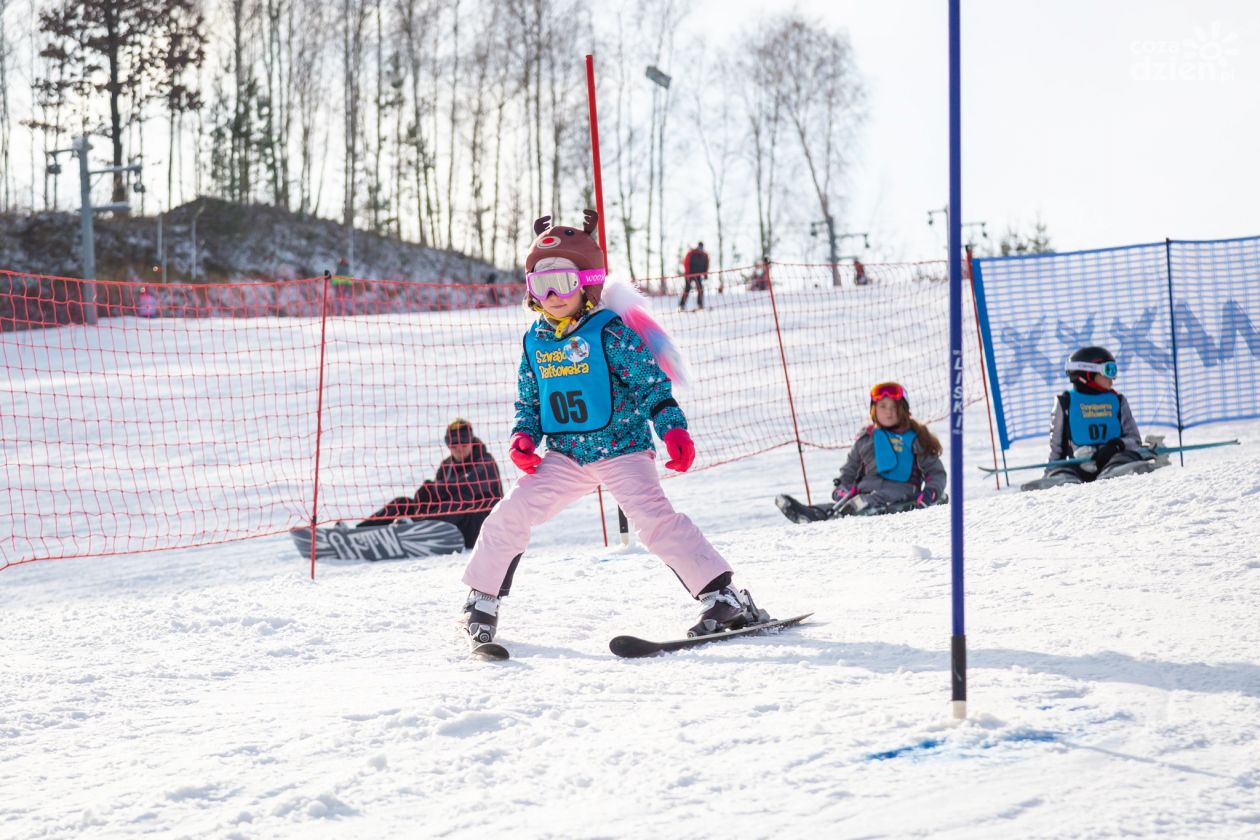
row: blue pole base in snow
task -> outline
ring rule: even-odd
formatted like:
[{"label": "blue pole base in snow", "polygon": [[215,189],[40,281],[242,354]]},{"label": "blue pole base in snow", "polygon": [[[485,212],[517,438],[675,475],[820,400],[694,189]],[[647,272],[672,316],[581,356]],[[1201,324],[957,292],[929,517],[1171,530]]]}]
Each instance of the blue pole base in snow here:
[{"label": "blue pole base in snow", "polygon": [[966,644],[965,635],[952,635],[951,640],[952,704],[954,717],[959,719],[966,718]]}]

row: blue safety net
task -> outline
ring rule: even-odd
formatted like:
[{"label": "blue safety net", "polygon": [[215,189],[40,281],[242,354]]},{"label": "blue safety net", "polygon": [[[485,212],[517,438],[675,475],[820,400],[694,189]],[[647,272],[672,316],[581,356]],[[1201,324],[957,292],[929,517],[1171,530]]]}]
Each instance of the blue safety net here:
[{"label": "blue safety net", "polygon": [[1002,448],[1017,440],[1047,434],[1055,395],[1070,387],[1063,368],[1069,354],[1085,345],[1104,345],[1116,356],[1119,370],[1114,388],[1126,395],[1139,426],[1191,427],[1198,424],[1260,416],[1260,237],[1211,241],[1177,241],[1070,253],[976,259],[973,267],[979,317]]}]

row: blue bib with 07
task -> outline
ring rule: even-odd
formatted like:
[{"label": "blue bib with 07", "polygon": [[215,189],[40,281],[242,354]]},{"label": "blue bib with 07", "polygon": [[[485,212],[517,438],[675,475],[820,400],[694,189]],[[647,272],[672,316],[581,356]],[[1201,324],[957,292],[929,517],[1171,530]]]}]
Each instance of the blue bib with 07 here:
[{"label": "blue bib with 07", "polygon": [[914,465],[913,443],[917,435],[914,431],[894,433],[878,427],[873,434],[874,450],[877,474],[886,479],[901,482],[908,482]]},{"label": "blue bib with 07", "polygon": [[1119,417],[1119,397],[1113,393],[1088,394],[1073,390],[1069,394],[1069,426],[1073,446],[1096,446],[1122,436],[1122,428]]},{"label": "blue bib with 07", "polygon": [[541,430],[546,434],[579,433],[596,431],[607,426],[612,418],[612,381],[602,341],[603,328],[618,315],[610,310],[599,310],[589,317],[573,332],[560,341],[544,342],[532,326],[524,337],[524,349],[539,386]]}]

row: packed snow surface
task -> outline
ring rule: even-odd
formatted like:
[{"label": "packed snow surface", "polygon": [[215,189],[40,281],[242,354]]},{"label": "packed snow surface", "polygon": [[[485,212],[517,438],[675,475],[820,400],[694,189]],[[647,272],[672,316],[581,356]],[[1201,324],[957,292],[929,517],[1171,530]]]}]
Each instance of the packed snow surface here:
[{"label": "packed snow surface", "polygon": [[[593,495],[537,531],[502,610],[500,639],[514,654],[505,664],[472,660],[455,624],[465,593],[462,555],[378,564],[322,564],[314,577],[286,535],[179,552],[23,564],[0,572],[0,791],[0,836],[685,838],[838,837],[1255,837],[1260,831],[1260,515],[1260,423],[1196,427],[1186,443],[1240,437],[1244,446],[1204,450],[1153,474],[1034,493],[995,488],[974,466],[992,461],[983,404],[968,411],[965,515],[969,702],[963,723],[950,718],[950,534],[948,509],[795,526],[773,507],[776,492],[804,495],[798,455],[787,448],[666,482],[668,493],[736,567],[738,582],[776,615],[816,614],[798,629],[642,660],[617,660],[606,646],[619,633],[674,638],[695,620],[696,606],[662,562],[637,546],[617,546],[614,511],[607,509],[614,547],[604,548]],[[825,497],[845,452],[806,452],[813,498]],[[1010,464],[1044,460],[1045,446],[1030,440],[1007,454]]]}]

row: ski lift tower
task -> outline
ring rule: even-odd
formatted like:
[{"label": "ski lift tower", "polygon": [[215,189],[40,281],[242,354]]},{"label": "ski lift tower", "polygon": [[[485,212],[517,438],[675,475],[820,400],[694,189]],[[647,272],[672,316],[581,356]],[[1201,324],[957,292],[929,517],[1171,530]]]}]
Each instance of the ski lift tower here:
[{"label": "ski lift tower", "polygon": [[[142,167],[140,163],[134,163],[124,166],[112,166],[97,170],[90,170],[88,156],[91,148],[87,134],[73,140],[71,148],[48,151],[54,162],[48,166],[48,172],[55,174],[60,172],[60,165],[55,161],[58,154],[72,154],[79,159],[80,189],[81,267],[83,282],[81,299],[84,323],[95,325],[97,321],[95,276],[96,272],[94,246],[94,212],[128,212],[132,208],[128,202],[116,202],[99,206],[92,206],[90,197],[92,177],[103,174],[128,173],[140,174]],[[138,179],[132,189],[141,194],[145,189]]]}]

